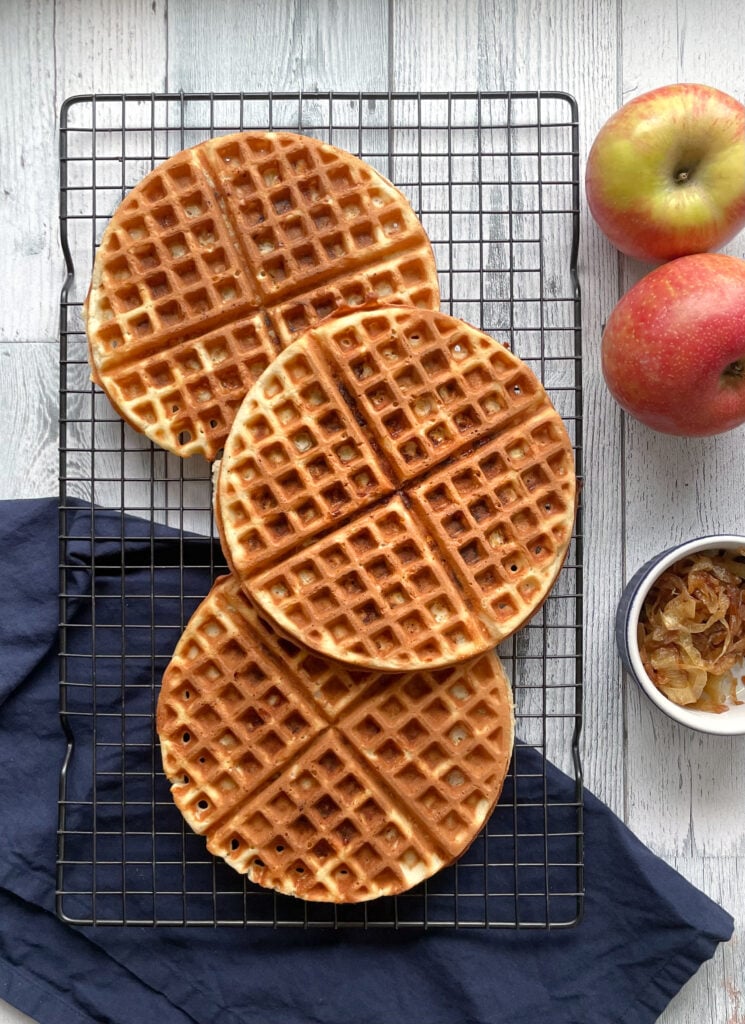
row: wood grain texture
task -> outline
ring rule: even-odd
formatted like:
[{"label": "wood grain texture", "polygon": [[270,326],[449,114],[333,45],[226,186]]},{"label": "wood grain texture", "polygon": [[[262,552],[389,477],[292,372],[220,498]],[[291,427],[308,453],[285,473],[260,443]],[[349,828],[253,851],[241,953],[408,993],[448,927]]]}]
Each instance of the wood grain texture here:
[{"label": "wood grain texture", "polygon": [[201,3],[196,0],[169,0],[167,88],[172,91],[221,91],[278,90],[291,87],[302,61],[301,46],[298,32],[299,0],[277,3],[273,0],[229,0],[223,3]]},{"label": "wood grain texture", "polygon": [[[742,501],[742,481],[745,475],[745,427],[714,438],[683,439],[656,434],[626,416],[626,576],[631,575],[648,557],[670,544],[710,532],[745,532],[745,508]],[[682,765],[696,781],[691,787],[693,802],[690,829],[681,823],[677,800],[670,808],[676,782],[658,788],[648,812],[659,833],[650,840],[664,853],[679,850],[685,826],[692,849],[718,848],[723,853],[742,852],[745,815],[741,793],[745,762],[745,746],[725,741],[717,744],[680,730],[671,721],[652,718],[647,707],[640,708],[632,689],[629,703],[641,726],[629,732],[629,771],[643,777],[669,751],[675,751]],[[745,100],[741,71],[745,34],[745,11],[740,3],[730,2],[719,5],[715,18],[705,6],[677,3],[677,17],[669,20],[658,6],[638,0],[623,0],[623,90],[624,100],[670,81],[704,81]],[[623,258],[623,275],[626,288],[651,268]],[[745,234],[739,234],[724,251],[745,258]],[[739,808],[733,819],[730,793],[740,791]],[[632,827],[645,825],[629,808]],[[706,820],[697,828],[697,807]],[[722,818],[717,821],[716,808],[721,799]],[[695,794],[703,790],[702,799],[695,800]]]},{"label": "wood grain texture", "polygon": [[398,0],[393,6],[391,65],[391,84],[393,89],[401,91],[472,90],[479,88],[482,59],[480,51],[481,8],[478,0],[463,0],[459,3],[450,3],[438,0],[424,4],[411,0]]},{"label": "wood grain texture", "polygon": [[10,88],[0,108],[0,137],[18,144],[0,146],[0,219],[9,226],[9,237],[0,249],[0,273],[9,286],[9,296],[0,325],[0,341],[52,340],[56,333],[58,292],[64,276],[57,231],[58,177],[54,140],[59,108],[65,98],[76,93],[162,89],[165,83],[165,0],[128,0],[99,6],[96,17],[91,17],[91,5],[85,0],[38,0],[32,3],[3,3],[0,37],[0,67]]},{"label": "wood grain texture", "polygon": [[658,1020],[658,1024],[745,1024],[745,976],[742,971],[742,950],[739,938],[745,925],[745,891],[741,883],[745,866],[743,857],[705,857],[693,855],[669,858],[669,863],[697,887],[711,894],[716,901],[726,906],[735,919],[735,938],[729,943],[719,948],[715,956],[706,963],[670,1003]]},{"label": "wood grain texture", "polygon": [[302,43],[301,86],[306,91],[333,89],[338,91],[349,90],[386,90],[388,78],[388,0],[317,0],[311,3],[302,0],[300,7],[300,36]]},{"label": "wood grain texture", "polygon": [[[90,91],[346,89],[396,89],[566,89],[579,100],[582,162],[597,130],[623,100],[665,82],[702,79],[745,100],[741,63],[745,46],[745,7],[737,0],[712,5],[660,0],[389,0],[378,0],[125,0],[94,6],[84,0],[41,0],[14,4],[1,1],[0,72],[8,93],[0,107],[0,137],[16,144],[0,146],[0,213],[6,232],[0,263],[10,298],[0,321],[0,393],[3,437],[15,437],[0,458],[0,498],[56,493],[57,297],[63,270],[56,239],[57,165],[52,140],[56,113],[63,96]],[[741,881],[745,867],[745,744],[689,735],[654,710],[622,678],[612,639],[613,613],[623,582],[646,557],[673,541],[720,529],[745,531],[743,429],[716,439],[690,441],[661,437],[622,417],[603,386],[598,357],[602,325],[621,293],[649,268],[618,256],[588,217],[583,195],[580,265],[583,299],[585,490],[585,699],[584,762],[587,784],[620,813],[645,842],[737,916],[737,937],[697,974],[660,1018],[661,1024],[745,1024],[745,893]],[[177,505],[201,470],[193,463],[182,469],[161,463],[163,520],[178,521]],[[122,431],[99,400],[101,441]],[[0,1024],[20,1024],[28,1019],[0,1002]],[[113,477],[109,499],[115,502],[118,455],[99,466]],[[725,251],[745,257],[745,235],[740,235]],[[146,458],[128,433],[134,461]],[[77,466],[83,491],[88,466]]]},{"label": "wood grain texture", "polygon": [[[626,703],[627,737],[625,767],[628,798],[625,820],[657,853],[681,866],[693,881],[737,915],[735,937],[683,991],[662,1017],[664,1022],[738,1022],[745,1020],[745,999],[735,994],[745,976],[744,919],[742,885],[736,886],[737,860],[745,848],[745,804],[742,781],[745,776],[745,745],[742,740],[701,736],[681,728],[651,706],[636,686],[628,683]],[[745,533],[745,508],[742,501],[742,482],[745,477],[745,428],[709,439],[681,439],[658,434],[624,416],[625,475],[624,480],[626,514],[624,575],[627,579],[648,557],[678,541],[715,532]],[[621,81],[624,101],[660,85],[677,81],[703,81],[745,100],[741,70],[745,38],[745,12],[739,2],[717,4],[715,17],[709,6],[678,2],[671,18],[667,6],[638,0],[623,0]],[[621,280],[625,291],[651,267],[622,257]],[[734,256],[745,257],[745,235],[741,234],[724,250]]]},{"label": "wood grain texture", "polygon": [[160,92],[165,86],[166,24],[167,0],[119,0],[115,3],[104,3],[93,8],[89,0],[57,0],[55,28],[55,65],[58,102],[74,94],[117,92]]},{"label": "wood grain texture", "polygon": [[55,343],[24,343],[15,344],[0,343],[0,406],[3,410],[3,452],[0,476],[0,499],[41,497],[57,493],[58,459],[57,455],[58,433],[58,351]]},{"label": "wood grain texture", "polygon": [[367,90],[386,88],[387,76],[387,0],[359,0],[348,4],[340,0],[320,0],[316,3],[294,0],[279,3],[274,0],[228,0],[218,3],[198,3],[193,0],[169,0],[169,39],[168,84],[170,90],[222,91]]},{"label": "wood grain texture", "polygon": [[50,141],[54,138],[56,104],[53,43],[54,9],[51,0],[29,4],[4,3],[0,12],[0,66],[6,91],[0,108],[0,221],[4,226],[4,236],[0,251],[0,276],[5,283],[5,302],[0,324],[0,342],[51,339],[54,333],[57,294],[62,278],[56,231],[57,177],[54,151]]}]

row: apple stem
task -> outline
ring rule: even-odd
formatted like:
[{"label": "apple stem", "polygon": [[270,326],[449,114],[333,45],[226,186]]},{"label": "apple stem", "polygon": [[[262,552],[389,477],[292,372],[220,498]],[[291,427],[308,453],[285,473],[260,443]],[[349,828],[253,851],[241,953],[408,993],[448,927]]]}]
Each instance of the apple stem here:
[{"label": "apple stem", "polygon": [[689,177],[689,170],[683,169],[678,171],[676,175],[676,181],[681,184],[686,182]]},{"label": "apple stem", "polygon": [[740,379],[745,377],[745,359],[738,359],[727,366],[724,371],[724,375],[730,378]]}]

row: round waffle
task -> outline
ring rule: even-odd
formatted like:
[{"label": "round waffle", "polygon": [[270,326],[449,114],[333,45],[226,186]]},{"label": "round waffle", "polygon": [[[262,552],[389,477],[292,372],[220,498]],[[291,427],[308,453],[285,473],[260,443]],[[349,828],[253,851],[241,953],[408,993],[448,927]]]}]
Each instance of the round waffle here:
[{"label": "round waffle", "polygon": [[139,183],[120,204],[106,230],[96,256],[91,286],[84,308],[93,377],[125,420],[164,448],[187,457],[199,451],[212,460],[222,447],[235,411],[249,386],[296,334],[343,306],[355,306],[379,298],[435,309],[439,307],[438,278],[429,240],[404,195],[370,166],[346,152],[312,138],[290,133],[250,132],[213,139],[169,158]]},{"label": "round waffle", "polygon": [[364,668],[399,671],[453,664],[491,648],[523,624],[542,604],[566,556],[574,518],[576,481],[570,439],[542,385],[526,365],[498,342],[461,321],[439,313],[392,306],[361,310],[328,319],[286,349],[250,390],[233,423],[217,478],[214,505],[226,558],[251,598],[280,630],[326,655]]},{"label": "round waffle", "polygon": [[501,791],[513,745],[512,695],[498,657],[492,652],[462,666],[434,672],[399,674],[350,674],[345,668],[282,640],[258,615],[233,577],[222,577],[195,612],[177,646],[162,683],[156,718],[164,765],[176,805],[194,831],[206,836],[208,849],[255,882],[287,894],[320,901],[356,902],[404,891],[451,862],[465,850],[485,822]]}]

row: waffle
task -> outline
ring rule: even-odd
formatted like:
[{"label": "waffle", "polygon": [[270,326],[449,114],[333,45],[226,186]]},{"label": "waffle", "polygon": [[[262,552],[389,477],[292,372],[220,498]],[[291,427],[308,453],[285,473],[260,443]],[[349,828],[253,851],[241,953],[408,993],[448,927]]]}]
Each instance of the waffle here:
[{"label": "waffle", "polygon": [[212,460],[223,446],[233,416],[246,391],[278,353],[300,333],[341,306],[352,307],[380,298],[436,309],[439,305],[438,280],[430,243],[405,197],[371,167],[350,154],[312,138],[289,133],[251,132],[214,139],[172,156],[138,184],[117,208],[99,246],[84,310],[93,377],[125,420],[163,447],[185,457],[199,452]]},{"label": "waffle", "polygon": [[230,432],[214,489],[216,516],[227,561],[251,597],[279,630],[329,657],[379,671],[401,671],[453,664],[488,650],[520,627],[542,604],[566,556],[574,518],[576,482],[570,441],[560,418],[533,372],[504,346],[461,321],[439,313],[392,306],[356,311],[327,320],[287,348],[248,393]]},{"label": "waffle", "polygon": [[485,822],[501,791],[513,745],[512,694],[498,658],[491,652],[463,666],[434,672],[399,674],[355,673],[281,639],[258,615],[232,575],[218,580],[183,632],[162,683],[156,718],[164,766],[176,805],[195,832],[206,836],[208,849],[255,882],[286,894],[326,902],[356,902],[399,893],[427,878],[462,854]]}]

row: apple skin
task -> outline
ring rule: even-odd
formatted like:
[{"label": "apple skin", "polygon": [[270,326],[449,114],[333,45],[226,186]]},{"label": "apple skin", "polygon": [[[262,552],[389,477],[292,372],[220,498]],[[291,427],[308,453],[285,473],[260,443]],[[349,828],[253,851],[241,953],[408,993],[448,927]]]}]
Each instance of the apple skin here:
[{"label": "apple skin", "polygon": [[621,298],[608,319],[602,338],[602,372],[613,397],[629,414],[655,430],[681,436],[705,436],[727,431],[745,422],[745,260],[719,254],[694,254],[666,263],[647,274]]},{"label": "apple skin", "polygon": [[636,97],[617,111],[600,130],[589,152],[585,179],[587,200],[594,219],[612,243],[625,254],[651,263],[720,248],[745,225],[745,106],[726,93],[705,85],[685,83],[665,86]]}]

